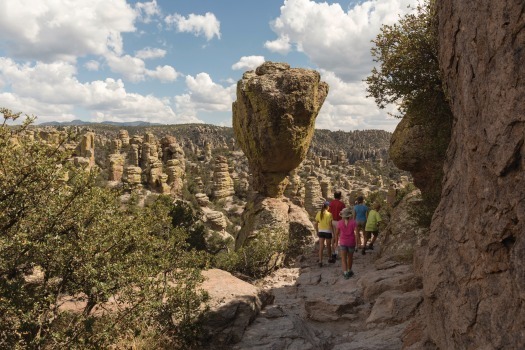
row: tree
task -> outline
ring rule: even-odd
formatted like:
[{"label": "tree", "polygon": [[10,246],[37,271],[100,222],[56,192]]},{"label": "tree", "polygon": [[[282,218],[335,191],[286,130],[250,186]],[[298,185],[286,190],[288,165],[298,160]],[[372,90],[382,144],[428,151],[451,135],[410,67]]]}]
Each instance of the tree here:
[{"label": "tree", "polygon": [[[374,98],[379,108],[384,108],[389,104],[396,104],[401,114],[397,117],[403,117],[408,108],[418,103],[424,107],[429,97],[429,92],[436,94],[442,94],[443,90],[437,53],[438,49],[435,8],[432,0],[426,0],[423,5],[418,5],[415,12],[410,13],[401,18],[398,23],[391,25],[382,25],[380,34],[372,41],[375,45],[371,50],[374,61],[380,63],[379,69],[374,67],[371,75],[366,78],[368,95]],[[427,111],[432,114],[432,109]]]},{"label": "tree", "polygon": [[[0,127],[0,315],[0,348],[102,348],[137,337],[149,337],[152,344],[158,343],[170,347],[182,346],[189,347],[196,336],[196,324],[202,312],[206,294],[196,288],[202,280],[198,266],[204,265],[199,255],[188,251],[187,234],[182,230],[173,227],[169,213],[170,207],[160,201],[147,208],[122,207],[117,191],[95,186],[96,171],[87,171],[73,165],[65,144],[76,137],[65,132],[56,142],[45,143],[36,138],[31,126],[32,118],[28,118],[20,127],[9,127],[7,123],[21,116],[7,109],[0,109],[5,121]],[[76,300],[74,311],[65,307],[67,300]]]},{"label": "tree", "polygon": [[382,25],[380,34],[372,41],[375,45],[371,50],[374,60],[380,63],[379,68],[373,68],[372,73],[366,80],[369,96],[374,97],[377,105],[382,109],[388,104],[397,104],[400,115],[402,119],[392,137],[389,152],[390,158],[401,169],[411,171],[416,186],[420,189],[423,200],[421,221],[428,225],[435,209],[440,201],[443,165],[450,140],[453,116],[444,91],[439,67],[438,54],[437,21],[434,0],[426,0],[411,13],[404,16],[395,25]]}]

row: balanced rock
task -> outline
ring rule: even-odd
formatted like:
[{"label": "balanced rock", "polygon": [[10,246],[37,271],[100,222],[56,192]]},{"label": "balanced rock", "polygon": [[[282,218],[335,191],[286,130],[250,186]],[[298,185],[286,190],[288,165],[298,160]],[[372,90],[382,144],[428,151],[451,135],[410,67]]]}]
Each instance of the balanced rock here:
[{"label": "balanced rock", "polygon": [[254,177],[254,189],[265,196],[278,197],[282,195],[286,186],[286,178],[289,172],[297,167],[306,156],[314,131],[316,117],[328,93],[328,85],[320,80],[320,74],[314,70],[291,68],[288,64],[282,63],[265,62],[254,71],[247,71],[237,85],[237,100],[233,104],[233,128],[239,145],[247,157]]}]

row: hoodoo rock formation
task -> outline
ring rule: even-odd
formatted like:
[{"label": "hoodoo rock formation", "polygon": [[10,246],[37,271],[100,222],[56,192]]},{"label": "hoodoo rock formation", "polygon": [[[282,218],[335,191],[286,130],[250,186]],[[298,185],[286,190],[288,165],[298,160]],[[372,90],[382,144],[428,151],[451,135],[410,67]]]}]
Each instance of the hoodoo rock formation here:
[{"label": "hoodoo rock formation", "polygon": [[[233,127],[239,145],[246,155],[253,177],[253,189],[256,193],[248,204],[242,216],[242,226],[236,238],[236,248],[243,246],[246,240],[257,236],[264,231],[268,234],[282,233],[289,238],[296,249],[312,242],[314,230],[306,211],[283,196],[288,180],[289,173],[300,165],[305,158],[314,132],[315,119],[328,93],[328,85],[320,80],[319,72],[311,70],[292,68],[286,63],[265,62],[254,71],[245,72],[237,87],[237,101],[233,103]],[[292,256],[298,252],[289,252]]]},{"label": "hoodoo rock formation", "polygon": [[233,104],[233,128],[239,145],[247,157],[254,177],[254,189],[264,196],[273,197],[278,197],[282,195],[286,186],[286,178],[289,172],[297,167],[305,157],[313,136],[316,117],[328,93],[328,85],[320,80],[320,74],[313,70],[290,68],[289,64],[281,63],[266,62],[253,71],[247,71],[237,85],[237,100]]},{"label": "hoodoo rock formation", "polygon": [[525,9],[523,1],[511,0],[481,0],[476,2],[444,0],[438,2],[439,30],[439,60],[454,116],[451,139],[445,163],[442,197],[433,217],[423,279],[424,291],[424,306],[428,331],[433,342],[441,349],[524,349],[525,345],[525,192]]}]

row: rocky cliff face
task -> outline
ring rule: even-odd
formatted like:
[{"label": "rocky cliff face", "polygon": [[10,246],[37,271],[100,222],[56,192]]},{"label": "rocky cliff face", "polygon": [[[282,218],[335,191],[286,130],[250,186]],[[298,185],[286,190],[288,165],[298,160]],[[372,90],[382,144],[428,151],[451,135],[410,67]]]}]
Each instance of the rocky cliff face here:
[{"label": "rocky cliff face", "polygon": [[431,339],[442,349],[516,349],[525,347],[525,260],[525,99],[525,6],[522,0],[481,0],[476,2],[443,0],[438,2],[440,61],[455,120],[444,169],[445,174],[441,201],[435,213],[431,228],[428,254],[425,262],[424,289],[426,321]]}]

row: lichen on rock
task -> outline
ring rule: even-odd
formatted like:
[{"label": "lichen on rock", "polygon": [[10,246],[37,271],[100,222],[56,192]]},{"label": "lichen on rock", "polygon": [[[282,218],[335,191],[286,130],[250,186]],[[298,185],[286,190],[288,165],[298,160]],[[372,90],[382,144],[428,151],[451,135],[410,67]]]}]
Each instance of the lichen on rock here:
[{"label": "lichen on rock", "polygon": [[233,104],[233,126],[237,141],[247,157],[254,177],[254,189],[263,195],[270,197],[281,197],[286,187],[286,178],[289,172],[297,167],[306,156],[314,131],[316,117],[328,93],[328,85],[320,80],[320,74],[313,70],[297,68],[292,68],[286,63],[265,62],[254,71],[247,71],[237,85],[237,100]]}]

